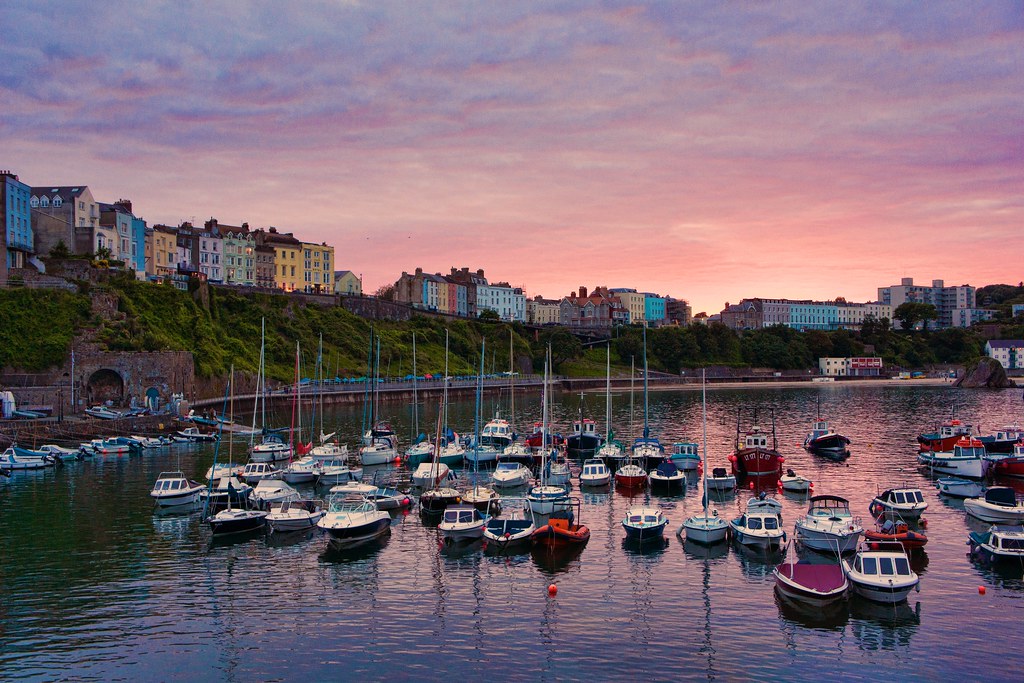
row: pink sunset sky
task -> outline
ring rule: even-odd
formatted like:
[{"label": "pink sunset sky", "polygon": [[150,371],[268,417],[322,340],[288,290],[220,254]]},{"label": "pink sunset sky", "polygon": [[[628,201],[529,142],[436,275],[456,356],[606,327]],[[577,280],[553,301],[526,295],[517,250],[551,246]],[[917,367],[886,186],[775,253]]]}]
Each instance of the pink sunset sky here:
[{"label": "pink sunset sky", "polygon": [[747,296],[873,301],[877,289],[905,277],[980,285],[1024,280],[1024,2],[541,3],[277,2],[226,3],[64,2],[8,0],[0,10],[0,165],[31,185],[88,184],[101,202],[126,197],[150,224],[217,218],[223,223],[278,227],[303,239],[334,244],[337,268],[361,273],[368,292],[419,266],[432,273],[466,265],[550,298],[602,284],[680,297],[710,314]]}]

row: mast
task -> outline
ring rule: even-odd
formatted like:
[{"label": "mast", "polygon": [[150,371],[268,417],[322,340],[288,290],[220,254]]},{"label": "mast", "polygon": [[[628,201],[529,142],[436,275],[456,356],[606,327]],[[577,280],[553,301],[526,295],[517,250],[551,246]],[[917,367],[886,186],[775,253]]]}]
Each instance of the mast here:
[{"label": "mast", "polygon": [[549,368],[548,364],[550,352],[549,346],[548,355],[545,359],[542,392],[542,423],[541,432],[542,436],[541,455],[542,457],[540,475],[541,473],[541,487],[546,486],[547,472],[547,422],[547,389]]},{"label": "mast", "polygon": [[[229,406],[229,422],[234,423],[233,416],[234,384],[234,363],[231,364],[229,379],[229,393],[230,397]],[[229,455],[228,462],[232,463],[233,439],[229,438],[228,443]]]},{"label": "mast", "polygon": [[645,440],[649,438],[648,412],[648,366],[646,348],[646,323],[643,328],[643,339],[644,385],[644,438]]},{"label": "mast", "polygon": [[449,359],[449,331],[446,327],[445,334],[445,359],[443,385],[443,414],[444,434],[447,439],[448,423],[448,411]]},{"label": "mast", "polygon": [[610,342],[606,348],[606,443],[610,444],[611,440],[611,405],[610,382]]},{"label": "mast", "polygon": [[707,420],[706,397],[706,367],[702,371],[702,389],[703,445],[703,463],[702,467],[703,471],[703,489],[702,500],[705,520],[707,518],[708,504],[707,477]]},{"label": "mast", "polygon": [[376,349],[376,357],[374,367],[373,398],[371,426],[371,430],[376,431],[377,423],[379,419],[379,389],[378,385],[379,381],[380,349],[380,338],[378,335]]},{"label": "mast", "polygon": [[[485,355],[485,339],[482,339],[481,355],[480,360],[480,371],[477,378],[477,384],[475,414],[474,435],[474,475],[478,474],[480,437],[480,428],[482,404],[482,380],[484,371]],[[474,476],[474,491],[478,485],[478,477]]]},{"label": "mast", "polygon": [[[293,387],[293,400],[291,420],[289,431],[289,447],[293,455],[295,451],[295,427],[298,390],[299,356],[299,344],[297,340],[296,344],[295,361],[294,367],[295,371],[295,383]],[[291,460],[291,456],[289,456],[289,461]]]},{"label": "mast", "polygon": [[510,328],[509,359],[509,379],[510,401],[510,424],[514,429],[515,419],[515,389],[513,375],[514,370],[513,355],[513,332]]},{"label": "mast", "polygon": [[416,336],[413,331],[412,346],[413,357],[412,361],[413,375],[413,433],[412,438],[414,442],[419,437],[418,419],[418,402],[417,381],[416,354]]},{"label": "mast", "polygon": [[[252,426],[250,433],[250,448],[253,444],[255,435],[255,427],[257,415],[259,411],[261,390],[262,385],[261,381],[264,375],[265,332],[265,317],[261,321],[261,347],[255,389],[254,393],[255,397]],[[265,428],[265,407],[264,405],[263,425]]]},{"label": "mast", "polygon": [[635,356],[631,356],[631,370],[630,393],[630,421],[629,434],[631,439],[635,435],[634,428],[634,415],[635,409],[634,409],[635,387],[634,389],[635,381]]}]

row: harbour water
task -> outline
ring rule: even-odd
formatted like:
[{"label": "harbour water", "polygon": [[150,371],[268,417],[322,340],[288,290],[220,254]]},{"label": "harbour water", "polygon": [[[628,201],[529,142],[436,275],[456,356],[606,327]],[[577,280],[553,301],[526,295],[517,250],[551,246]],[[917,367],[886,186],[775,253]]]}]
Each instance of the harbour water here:
[{"label": "harbour water", "polygon": [[[0,483],[0,679],[198,680],[481,680],[565,680],[826,679],[946,680],[957,670],[979,680],[1020,680],[1019,625],[1024,614],[1022,569],[992,570],[967,557],[967,533],[987,525],[967,520],[961,503],[939,498],[928,475],[917,470],[915,436],[948,416],[955,400],[959,416],[989,431],[1022,418],[1021,391],[972,392],[892,383],[881,386],[816,385],[803,388],[714,389],[709,392],[709,465],[727,465],[740,408],[746,425],[755,406],[763,427],[774,423],[787,466],[814,480],[814,493],[842,494],[869,527],[868,503],[880,488],[907,483],[925,491],[929,543],[916,563],[922,589],[901,606],[881,606],[855,598],[832,612],[796,610],[775,598],[771,570],[780,558],[723,545],[709,551],[672,536],[665,543],[642,549],[626,546],[620,521],[629,504],[647,500],[664,508],[673,531],[701,506],[696,485],[676,497],[581,491],[583,522],[593,530],[589,544],[575,556],[493,555],[476,545],[448,548],[416,512],[396,515],[389,538],[346,553],[329,551],[323,535],[259,536],[214,545],[197,514],[155,514],[148,493],[159,472],[179,468],[199,479],[213,460],[213,446],[148,451],[140,457],[101,457],[40,473],[22,473]],[[650,431],[664,442],[701,440],[701,407],[699,391],[652,392]],[[820,400],[822,414],[852,439],[851,457],[841,463],[809,454],[799,448]],[[329,413],[324,422],[354,449],[361,410],[348,408]],[[528,431],[540,410],[537,396],[517,397],[519,431]],[[405,446],[410,433],[408,405],[388,404],[385,408]],[[806,496],[781,495],[787,532],[806,508]],[[629,397],[616,394],[613,421],[621,439],[629,434]],[[563,395],[554,411],[563,431],[579,408],[579,397]],[[743,490],[717,504],[724,517],[738,516],[751,494]],[[451,422],[464,433],[472,430],[472,403],[453,405]],[[586,411],[603,428],[604,396],[587,395]],[[643,418],[638,394],[632,431],[638,432]],[[437,414],[425,407],[424,426]]]}]

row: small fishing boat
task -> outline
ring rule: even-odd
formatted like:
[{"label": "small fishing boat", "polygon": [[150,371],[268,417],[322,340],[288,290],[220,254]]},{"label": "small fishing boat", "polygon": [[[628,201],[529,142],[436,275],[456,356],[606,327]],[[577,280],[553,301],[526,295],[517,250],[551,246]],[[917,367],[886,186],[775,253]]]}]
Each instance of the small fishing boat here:
[{"label": "small fishing boat", "polygon": [[890,604],[904,601],[911,590],[919,589],[920,577],[911,569],[909,560],[903,547],[897,543],[884,544],[872,543],[873,547],[862,545],[851,562],[843,558],[842,564],[853,592],[869,600]]},{"label": "small fishing boat", "polygon": [[994,434],[976,437],[984,444],[987,453],[998,453],[1009,454],[1013,452],[1015,448],[1024,438],[1024,428],[1016,424],[1004,426],[996,430]]},{"label": "small fishing boat", "polygon": [[805,438],[803,446],[808,451],[826,454],[834,454],[845,453],[851,442],[849,438],[839,433],[829,425],[829,421],[820,419],[820,416],[813,424],[812,430]]},{"label": "small fishing boat", "polygon": [[900,488],[889,489],[877,495],[869,505],[869,511],[874,517],[887,516],[893,516],[897,518],[911,521],[920,518],[928,506],[923,497],[921,489],[904,487]]},{"label": "small fishing boat", "polygon": [[276,432],[264,430],[265,432],[260,443],[253,446],[251,450],[250,457],[254,462],[259,462],[268,463],[287,460],[294,455],[292,447],[283,441],[282,437]]},{"label": "small fishing boat", "polygon": [[734,539],[742,545],[762,548],[773,550],[782,546],[786,540],[786,534],[782,527],[782,505],[777,500],[761,495],[748,501],[746,512],[741,516],[730,521],[729,525]]},{"label": "small fishing boat", "polygon": [[96,439],[91,441],[93,452],[98,455],[123,455],[129,453],[130,449],[130,445],[126,442],[113,439]]},{"label": "small fishing boat", "polygon": [[955,477],[941,478],[936,481],[936,487],[941,494],[952,497],[961,498],[971,498],[981,496],[984,492],[986,487],[981,482]]},{"label": "small fishing boat", "polygon": [[797,539],[806,547],[823,552],[834,552],[845,553],[855,550],[863,532],[863,528],[850,512],[848,500],[839,496],[825,495],[812,496],[807,514],[797,520],[795,525]]},{"label": "small fishing boat", "polygon": [[26,457],[17,454],[14,447],[8,447],[0,457],[0,466],[10,471],[23,471],[43,469],[53,466],[53,463],[48,456],[41,455],[37,457]]},{"label": "small fishing boat", "polygon": [[91,417],[107,420],[113,420],[122,418],[123,414],[105,406],[92,406],[84,410],[85,414]]},{"label": "small fishing boat", "polygon": [[331,496],[326,514],[315,525],[327,532],[331,544],[336,547],[348,547],[368,541],[390,532],[391,517],[388,512],[377,509],[375,505],[361,498],[355,498],[342,494]]},{"label": "small fishing boat", "polygon": [[430,488],[449,478],[451,472],[449,466],[441,462],[437,462],[431,461],[420,464],[416,469],[411,476],[412,485],[422,488]]},{"label": "small fishing boat", "polygon": [[643,487],[647,484],[648,477],[647,473],[639,464],[629,461],[616,470],[614,477],[617,486],[630,489]]},{"label": "small fishing boat", "polygon": [[280,477],[280,471],[269,463],[263,462],[249,462],[244,467],[241,477],[247,484],[254,485],[264,479],[275,479]]},{"label": "small fishing boat", "polygon": [[585,461],[579,476],[579,481],[581,486],[596,487],[606,486],[610,483],[612,475],[610,470],[601,458],[592,458]]},{"label": "small fishing boat", "polygon": [[553,455],[547,459],[546,468],[546,474],[545,479],[549,485],[558,486],[565,486],[569,485],[571,478],[571,470],[568,463],[563,457]]},{"label": "small fishing boat", "polygon": [[373,484],[360,482],[360,481],[351,480],[340,484],[332,486],[329,490],[330,496],[344,495],[353,498],[358,498],[362,499],[376,491],[378,487]]},{"label": "small fishing boat", "polygon": [[928,539],[923,532],[910,529],[906,521],[887,519],[877,524],[877,530],[864,529],[864,539],[867,543],[894,542],[900,543],[908,551],[924,548]]},{"label": "small fishing boat", "polygon": [[446,541],[451,542],[463,542],[476,540],[482,538],[485,526],[489,518],[486,514],[482,513],[474,506],[465,504],[458,504],[446,508],[438,528]]},{"label": "small fishing boat", "polygon": [[46,444],[37,449],[41,452],[48,454],[51,458],[65,463],[83,459],[83,452],[79,449],[66,448],[53,444]]},{"label": "small fishing boat", "polygon": [[664,491],[677,491],[686,487],[686,476],[684,472],[677,468],[676,464],[671,460],[666,459],[648,474],[652,490],[656,489]]},{"label": "small fishing boat", "polygon": [[147,437],[139,435],[132,435],[130,438],[135,442],[140,449],[149,450],[160,448],[169,444],[171,442],[159,437]]},{"label": "small fishing boat", "polygon": [[196,427],[188,427],[184,429],[176,432],[179,437],[188,441],[197,443],[208,442],[215,442],[219,437],[219,435],[215,433],[203,433]]},{"label": "small fishing boat", "polygon": [[810,480],[799,475],[792,469],[787,469],[785,474],[780,479],[780,486],[785,491],[800,493],[808,492],[812,488],[813,484]]},{"label": "small fishing boat", "polygon": [[288,499],[272,505],[266,518],[266,522],[272,533],[281,533],[310,530],[316,527],[317,523],[326,513],[322,502],[318,500],[308,500]]},{"label": "small fishing boat", "polygon": [[500,509],[500,493],[489,487],[475,484],[466,489],[462,494],[462,503],[471,505],[480,511],[485,512],[493,506],[496,509]]},{"label": "small fishing boat", "polygon": [[168,507],[194,504],[200,499],[200,494],[205,488],[204,484],[188,479],[181,470],[173,472],[161,472],[156,480],[149,496],[154,499],[155,505],[159,507]]},{"label": "small fishing boat", "polygon": [[823,564],[799,559],[795,562],[786,562],[776,566],[773,572],[775,579],[775,590],[780,596],[788,598],[820,608],[841,601],[846,597],[849,585],[845,570],[841,564]]},{"label": "small fishing boat", "polygon": [[736,444],[735,453],[729,456],[729,460],[732,466],[732,474],[738,477],[759,479],[763,477],[768,478],[781,476],[784,457],[778,452],[773,421],[773,426],[771,435],[772,445],[768,445],[769,435],[758,426],[754,425],[741,436],[739,424],[737,420]]},{"label": "small fishing boat", "polygon": [[218,479],[224,477],[241,477],[245,465],[232,463],[216,463],[206,470],[205,478],[208,482],[212,479]]},{"label": "small fishing boat", "polygon": [[586,544],[590,538],[590,529],[578,521],[581,505],[579,499],[573,499],[564,507],[552,513],[548,519],[548,523],[536,529],[533,533],[532,538],[535,545],[554,546],[574,545],[579,546]]},{"label": "small fishing boat", "polygon": [[952,419],[942,424],[935,432],[923,433],[917,437],[920,451],[951,451],[957,441],[965,437],[971,437],[973,431],[972,426],[957,419]]},{"label": "small fishing boat", "polygon": [[208,507],[223,507],[231,503],[241,503],[247,500],[253,488],[234,476],[224,476],[215,479],[211,482],[211,486],[204,488],[200,493],[200,500],[206,500]]},{"label": "small fishing boat", "polygon": [[660,508],[645,506],[628,508],[621,523],[626,534],[626,541],[641,543],[663,538],[665,528],[669,522],[668,518],[664,516]]},{"label": "small fishing boat", "polygon": [[964,507],[968,514],[980,520],[992,523],[1000,523],[1014,525],[1024,523],[1024,502],[1017,500],[1015,492],[1012,488],[1005,486],[992,486],[986,490],[983,497],[969,498],[964,501]]},{"label": "small fishing boat", "polygon": [[960,437],[950,451],[921,451],[918,456],[919,462],[926,467],[935,472],[973,479],[980,479],[984,477],[987,463],[984,445],[977,439],[970,437]]},{"label": "small fishing boat", "polygon": [[431,513],[437,513],[441,512],[449,506],[457,504],[462,501],[462,494],[456,489],[449,487],[436,487],[423,492],[419,499],[419,504],[421,511]]},{"label": "small fishing boat", "polygon": [[986,445],[986,457],[990,462],[996,476],[1004,476],[1018,478],[1024,478],[1024,440],[1014,444],[1011,452],[1006,455],[1001,454],[993,455]]},{"label": "small fishing boat", "polygon": [[705,488],[712,491],[730,491],[736,488],[736,477],[728,472],[724,467],[717,467],[712,469],[712,475],[705,478]]},{"label": "small fishing boat", "polygon": [[993,525],[985,532],[970,532],[968,543],[972,556],[990,562],[1011,561],[1024,564],[1024,526],[1018,525],[1007,525],[1001,526]]},{"label": "small fishing boat", "polygon": [[491,475],[491,482],[494,487],[501,488],[511,488],[525,486],[532,479],[532,474],[528,467],[524,466],[521,462],[500,459],[497,463],[494,471]]},{"label": "small fishing boat", "polygon": [[490,516],[484,528],[483,535],[484,539],[502,552],[517,546],[528,546],[532,541],[532,536],[536,528],[533,513],[525,498],[502,498],[501,503],[501,509],[509,511],[507,516]]},{"label": "small fishing boat", "polygon": [[571,431],[566,440],[566,445],[568,457],[578,460],[594,457],[603,442],[603,437],[597,432],[595,420],[583,417],[584,408],[583,396],[581,392],[580,401],[579,418],[573,421]]},{"label": "small fishing boat", "polygon": [[477,444],[475,435],[470,444],[469,448],[464,451],[464,458],[468,465],[480,465],[495,462],[500,454],[514,441],[514,435],[508,421],[497,416],[485,424],[480,431],[479,444]]},{"label": "small fishing boat", "polygon": [[264,528],[268,512],[260,510],[236,509],[229,507],[207,518],[208,523],[214,536],[220,536],[243,533],[258,530]]},{"label": "small fishing boat", "polygon": [[701,459],[698,450],[698,443],[681,442],[672,444],[668,458],[681,471],[690,471],[698,469]]},{"label": "small fishing boat", "polygon": [[297,500],[301,497],[298,492],[284,481],[276,479],[267,479],[266,478],[258,481],[252,492],[251,497],[252,502],[258,507],[262,509],[267,509],[273,504],[279,503],[288,500]]}]

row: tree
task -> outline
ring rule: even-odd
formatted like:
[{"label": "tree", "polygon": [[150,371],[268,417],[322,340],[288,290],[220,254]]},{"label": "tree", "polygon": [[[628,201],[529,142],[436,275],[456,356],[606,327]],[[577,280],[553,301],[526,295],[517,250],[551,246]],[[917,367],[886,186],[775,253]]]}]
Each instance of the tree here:
[{"label": "tree", "polygon": [[383,285],[377,289],[374,296],[379,299],[389,301],[395,301],[395,285]]},{"label": "tree", "polygon": [[486,308],[479,312],[478,319],[483,322],[500,322],[500,317],[497,311],[492,309]]},{"label": "tree", "polygon": [[934,305],[917,302],[905,302],[897,307],[894,312],[894,318],[898,320],[901,324],[902,329],[909,332],[914,329],[919,322],[923,322],[926,330],[928,320],[933,320],[937,318],[937,311]]},{"label": "tree", "polygon": [[61,239],[50,249],[49,256],[54,259],[68,259],[71,255],[71,254],[65,242]]},{"label": "tree", "polygon": [[564,328],[555,328],[541,334],[539,342],[545,350],[550,343],[553,367],[557,368],[564,362],[578,358],[582,353],[582,345],[577,338]]}]

